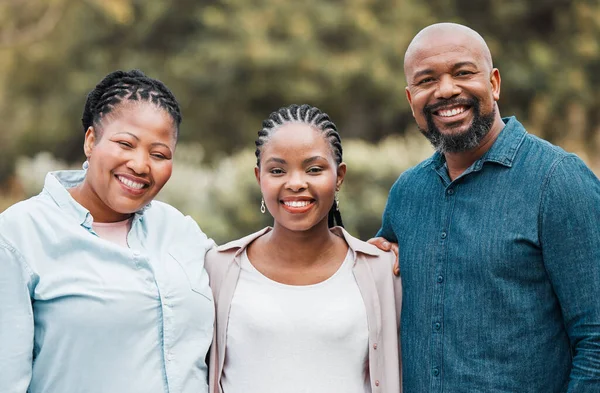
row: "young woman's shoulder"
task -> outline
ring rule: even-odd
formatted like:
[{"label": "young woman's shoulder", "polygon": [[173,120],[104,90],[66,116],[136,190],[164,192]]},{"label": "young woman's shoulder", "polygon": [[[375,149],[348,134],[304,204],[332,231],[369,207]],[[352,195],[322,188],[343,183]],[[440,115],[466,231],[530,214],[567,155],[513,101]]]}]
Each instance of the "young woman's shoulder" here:
[{"label": "young woman's shoulder", "polygon": [[346,241],[357,257],[361,261],[356,261],[359,263],[365,263],[371,271],[374,279],[379,283],[393,280],[393,267],[396,261],[396,255],[391,251],[383,251],[373,245],[352,236],[340,228],[335,228],[333,232],[342,234]]},{"label": "young woman's shoulder", "polygon": [[270,230],[270,228],[268,227],[254,233],[213,248],[207,253],[205,261],[205,266],[211,278],[224,275],[229,266],[235,262],[235,256],[241,251],[247,248],[250,243]]},{"label": "young woman's shoulder", "polygon": [[365,252],[363,253],[369,264],[373,270],[379,270],[386,271],[387,273],[391,272],[394,264],[396,260],[396,255],[391,251],[385,251],[381,250],[375,246],[366,242],[362,241]]},{"label": "young woman's shoulder", "polygon": [[351,249],[358,255],[362,255],[367,259],[370,264],[374,264],[377,266],[385,266],[390,263],[393,265],[395,258],[395,254],[391,251],[383,251],[371,244],[361,240],[349,234],[346,230],[336,226],[332,231],[345,239]]}]

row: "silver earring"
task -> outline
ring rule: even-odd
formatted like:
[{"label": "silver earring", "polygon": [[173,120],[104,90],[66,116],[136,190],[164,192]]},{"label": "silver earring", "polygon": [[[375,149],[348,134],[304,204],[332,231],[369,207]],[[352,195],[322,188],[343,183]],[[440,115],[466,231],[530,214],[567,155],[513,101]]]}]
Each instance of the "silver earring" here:
[{"label": "silver earring", "polygon": [[261,199],[261,203],[260,210],[263,215],[266,212],[266,208],[264,200],[264,198]]},{"label": "silver earring", "polygon": [[82,165],[83,170],[87,170],[89,167],[89,163],[87,159]]},{"label": "silver earring", "polygon": [[335,201],[336,207],[336,211],[339,211],[339,197],[337,191],[335,194]]}]

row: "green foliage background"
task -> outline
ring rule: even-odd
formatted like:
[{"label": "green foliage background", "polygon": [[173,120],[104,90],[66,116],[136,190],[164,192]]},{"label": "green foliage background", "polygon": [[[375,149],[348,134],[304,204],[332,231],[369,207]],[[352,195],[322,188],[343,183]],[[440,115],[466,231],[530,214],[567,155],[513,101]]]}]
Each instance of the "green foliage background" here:
[{"label": "green foliage background", "polygon": [[270,222],[258,212],[259,192],[253,177],[253,142],[263,118],[282,105],[308,102],[327,111],[341,130],[350,173],[342,194],[342,211],[350,229],[364,238],[371,236],[378,226],[387,191],[400,172],[432,152],[417,133],[404,94],[403,53],[413,35],[425,25],[443,20],[467,24],[481,33],[489,44],[503,80],[500,106],[502,115],[517,115],[528,130],[581,155],[594,168],[600,168],[600,3],[596,0],[498,0],[480,1],[450,0],[305,0],[301,2],[284,0],[3,0],[0,5],[0,164],[1,209],[40,190],[45,171],[81,163],[83,133],[79,121],[87,93],[108,71],[136,68],[164,81],[180,100],[184,117],[174,176],[160,196],[196,218],[204,230],[220,242],[243,235]]}]

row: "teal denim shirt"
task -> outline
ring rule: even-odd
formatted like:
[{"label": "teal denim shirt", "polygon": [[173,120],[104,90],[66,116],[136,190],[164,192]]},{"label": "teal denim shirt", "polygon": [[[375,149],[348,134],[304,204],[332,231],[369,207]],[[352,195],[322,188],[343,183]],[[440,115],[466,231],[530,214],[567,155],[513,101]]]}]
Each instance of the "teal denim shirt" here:
[{"label": "teal denim shirt", "polygon": [[155,201],[134,216],[128,238],[129,249],[100,238],[92,230],[92,215],[69,195],[67,189],[83,181],[84,171],[66,171],[48,174],[41,194],[11,207],[0,215],[0,392],[5,393],[121,393],[207,393],[207,367],[205,359],[213,334],[214,308],[203,256],[213,244],[201,231],[193,220],[168,205]]},{"label": "teal denim shirt", "polygon": [[449,179],[443,155],[438,154],[402,174],[391,189],[379,235],[399,244],[399,259],[404,291],[401,330],[404,386],[405,392],[504,392],[556,393],[561,392],[600,392],[600,182],[578,157],[529,134],[515,118],[508,118],[504,128],[490,150],[454,181]]}]

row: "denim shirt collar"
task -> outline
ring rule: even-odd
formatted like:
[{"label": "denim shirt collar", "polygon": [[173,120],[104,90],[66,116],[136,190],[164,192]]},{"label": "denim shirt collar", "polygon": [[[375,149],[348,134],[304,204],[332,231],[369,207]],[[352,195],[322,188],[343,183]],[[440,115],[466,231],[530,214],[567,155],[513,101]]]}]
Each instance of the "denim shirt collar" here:
[{"label": "denim shirt collar", "polygon": [[[48,193],[58,206],[68,215],[73,217],[83,226],[88,229],[92,229],[93,218],[90,212],[75,200],[67,190],[82,183],[85,178],[86,170],[66,170],[50,172],[45,177],[44,191]],[[150,203],[135,213],[135,218],[141,219],[143,214],[151,205]]]},{"label": "denim shirt collar", "polygon": [[[486,162],[493,162],[511,168],[517,153],[524,140],[527,133],[522,124],[513,116],[501,119],[505,125],[490,149],[478,160],[472,165],[472,171],[479,171]],[[445,158],[443,154],[436,151],[432,157],[432,161],[436,170],[445,165]]]}]

